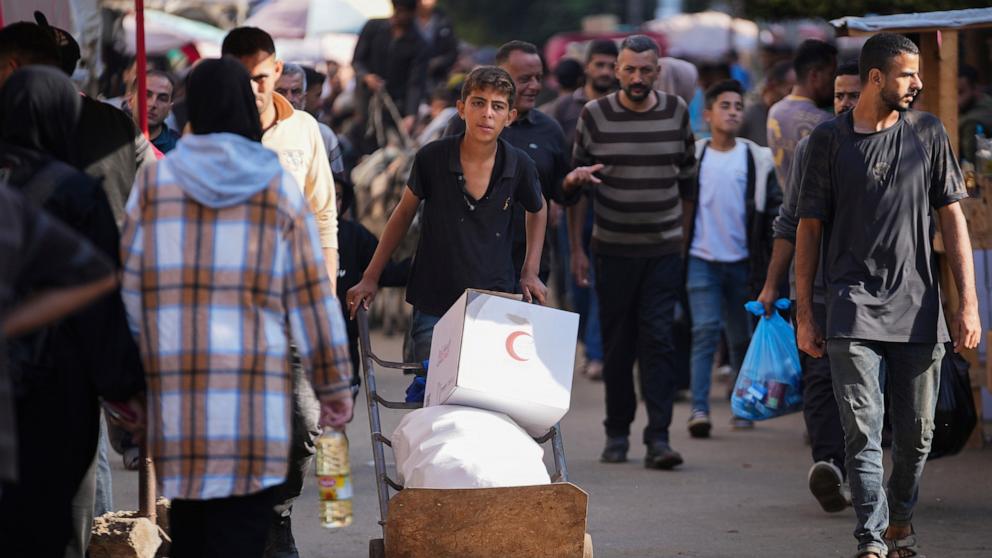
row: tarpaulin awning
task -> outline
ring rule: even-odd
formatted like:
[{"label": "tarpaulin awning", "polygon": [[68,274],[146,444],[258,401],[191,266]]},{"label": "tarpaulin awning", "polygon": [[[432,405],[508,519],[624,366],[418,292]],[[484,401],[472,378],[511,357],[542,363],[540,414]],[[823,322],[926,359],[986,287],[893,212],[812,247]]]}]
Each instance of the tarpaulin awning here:
[{"label": "tarpaulin awning", "polygon": [[[146,54],[162,54],[170,50],[180,48],[187,44],[194,43],[203,55],[210,56],[219,56],[221,43],[226,35],[226,31],[202,22],[155,10],[144,9],[146,45]],[[129,52],[136,53],[136,14],[128,14],[124,19],[123,24]]]},{"label": "tarpaulin awning", "polygon": [[975,8],[971,9],[877,16],[866,16],[860,17],[850,16],[833,20],[829,23],[837,30],[838,35],[852,35],[871,34],[881,32],[900,32],[907,33],[929,31],[940,29],[954,29],[959,30],[973,28],[992,27],[992,8]]},{"label": "tarpaulin awning", "polygon": [[298,39],[318,37],[328,33],[358,33],[369,19],[387,17],[393,13],[390,0],[273,0],[257,9],[244,24],[250,26],[256,26],[262,28],[275,38]]}]

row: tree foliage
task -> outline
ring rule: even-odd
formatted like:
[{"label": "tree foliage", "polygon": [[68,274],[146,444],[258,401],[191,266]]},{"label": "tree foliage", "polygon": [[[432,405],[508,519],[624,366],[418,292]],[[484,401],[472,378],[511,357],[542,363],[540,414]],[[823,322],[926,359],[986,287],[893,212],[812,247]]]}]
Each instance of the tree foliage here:
[{"label": "tree foliage", "polygon": [[[624,21],[628,0],[441,0],[438,5],[454,20],[459,37],[472,43],[495,45],[514,39],[526,40],[540,45],[556,33],[580,30],[582,17],[595,14],[616,14]],[[656,0],[641,0],[643,18],[649,18],[656,6]]]},{"label": "tree foliage", "polygon": [[770,20],[794,18],[815,18],[834,19],[846,16],[860,16],[870,14],[890,14],[937,11],[979,7],[992,5],[992,1],[985,0],[807,0],[749,0],[740,3],[745,17]]}]

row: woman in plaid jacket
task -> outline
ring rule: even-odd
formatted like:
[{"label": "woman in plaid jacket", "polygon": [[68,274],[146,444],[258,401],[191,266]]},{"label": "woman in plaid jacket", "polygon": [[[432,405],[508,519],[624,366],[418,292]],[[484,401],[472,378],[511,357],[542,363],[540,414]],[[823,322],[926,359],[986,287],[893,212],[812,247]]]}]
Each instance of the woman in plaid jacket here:
[{"label": "woman in plaid jacket", "polygon": [[260,123],[248,73],[236,60],[205,60],[192,72],[188,84],[188,106],[192,135],[185,136],[173,152],[138,177],[129,201],[122,240],[123,292],[132,329],[138,338],[148,382],[148,431],[162,495],[173,500],[170,518],[173,555],[262,557],[274,502],[272,489],[286,477],[291,433],[291,347],[295,347],[321,402],[323,426],[341,427],[351,418],[350,366],[345,325],[326,274],[315,221],[292,177],[282,170],[277,155],[262,146]]}]

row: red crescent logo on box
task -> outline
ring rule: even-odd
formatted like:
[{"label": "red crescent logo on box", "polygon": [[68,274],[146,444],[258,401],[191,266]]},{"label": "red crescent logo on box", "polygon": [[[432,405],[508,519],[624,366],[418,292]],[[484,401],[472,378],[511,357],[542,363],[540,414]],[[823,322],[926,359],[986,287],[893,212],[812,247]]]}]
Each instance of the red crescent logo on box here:
[{"label": "red crescent logo on box", "polygon": [[532,335],[524,331],[515,331],[510,333],[506,339],[505,344],[506,351],[511,358],[521,362],[525,362],[530,359],[523,358],[518,355],[515,349],[514,344],[518,338],[524,336],[532,338]]}]

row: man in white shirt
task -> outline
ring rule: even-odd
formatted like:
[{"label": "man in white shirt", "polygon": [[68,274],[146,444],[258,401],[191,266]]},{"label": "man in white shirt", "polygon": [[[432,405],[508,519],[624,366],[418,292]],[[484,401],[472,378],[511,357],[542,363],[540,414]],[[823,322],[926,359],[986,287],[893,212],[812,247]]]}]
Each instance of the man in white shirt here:
[{"label": "man in white shirt", "polygon": [[[770,150],[737,136],[742,124],[744,111],[743,88],[735,79],[716,83],[706,92],[704,116],[712,132],[712,138],[697,141],[698,179],[694,195],[686,210],[692,218],[688,239],[687,290],[692,318],[692,357],[691,362],[693,407],[688,426],[691,436],[698,438],[708,437],[712,426],[709,414],[711,372],[715,348],[719,342],[721,329],[725,332],[731,366],[738,372],[750,338],[750,320],[743,306],[762,285],[764,268],[771,245],[771,226],[781,201],[781,192],[775,179],[773,158]],[[754,425],[749,421],[735,417],[734,428],[748,428]]]},{"label": "man in white shirt", "polygon": [[[296,180],[317,220],[319,237],[331,286],[331,291],[335,293],[338,262],[337,215],[334,183],[325,148],[316,120],[305,111],[297,110],[282,96],[274,91],[283,69],[283,61],[276,59],[274,43],[270,35],[261,29],[241,26],[228,33],[222,45],[222,55],[235,57],[245,66],[251,76],[263,133],[262,142],[264,146],[276,152],[284,169]],[[320,407],[306,374],[298,362],[294,362],[293,423],[289,469],[285,483],[281,485],[266,549],[266,558],[298,558],[290,522],[293,501],[299,496],[315,450],[315,440],[320,434],[319,422]]]}]

